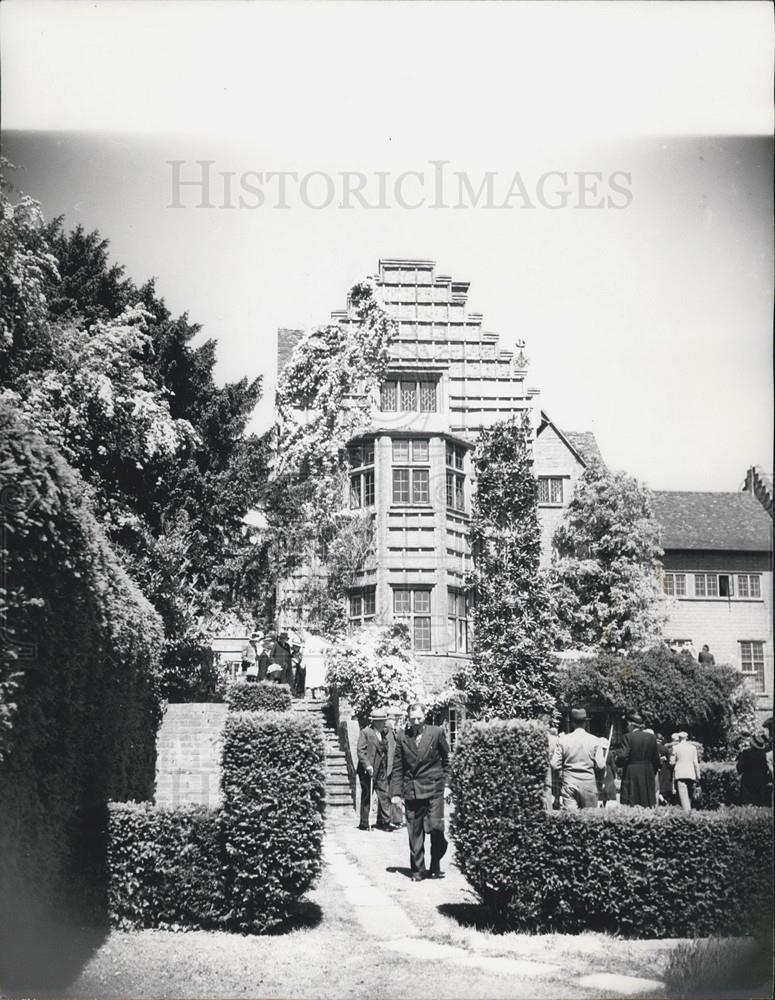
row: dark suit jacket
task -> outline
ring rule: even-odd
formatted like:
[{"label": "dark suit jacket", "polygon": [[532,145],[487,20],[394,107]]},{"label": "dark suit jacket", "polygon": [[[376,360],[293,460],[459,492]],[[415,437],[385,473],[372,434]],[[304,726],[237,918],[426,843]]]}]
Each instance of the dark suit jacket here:
[{"label": "dark suit jacket", "polygon": [[360,731],[357,746],[358,767],[362,771],[367,771],[367,766],[371,766],[376,774],[380,764],[387,758],[387,744],[372,726],[368,726]]},{"label": "dark suit jacket", "polygon": [[449,750],[444,731],[439,727],[425,724],[419,744],[415,741],[414,736],[407,733],[396,733],[396,743],[390,789],[392,795],[399,795],[408,800],[423,799],[431,799],[442,795],[448,780],[449,764]]},{"label": "dark suit jacket", "polygon": [[620,766],[629,767],[649,764],[655,774],[660,768],[660,763],[657,742],[655,736],[642,730],[637,730],[626,734],[622,738],[622,744],[620,752],[617,757],[617,762]]}]

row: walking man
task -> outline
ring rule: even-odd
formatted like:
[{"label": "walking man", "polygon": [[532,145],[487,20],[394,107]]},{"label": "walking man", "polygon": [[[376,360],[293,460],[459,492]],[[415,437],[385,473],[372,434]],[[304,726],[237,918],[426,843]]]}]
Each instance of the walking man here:
[{"label": "walking man", "polygon": [[622,737],[622,746],[616,763],[623,768],[621,792],[621,803],[624,805],[652,807],[656,806],[656,776],[661,768],[656,738],[653,732],[644,732],[643,727],[643,718],[636,712],[630,719],[630,731]]},{"label": "walking man", "polygon": [[444,831],[444,802],[449,771],[449,750],[444,731],[439,727],[425,724],[425,713],[422,705],[414,704],[409,709],[410,729],[404,733],[397,732],[391,784],[393,803],[398,804],[403,796],[409,840],[411,879],[417,883],[426,876],[425,857],[425,834],[429,833],[431,839],[430,878],[442,878],[440,862],[448,847]]},{"label": "walking man", "polygon": [[597,791],[596,768],[600,771],[605,770],[605,754],[600,741],[585,729],[587,714],[584,708],[571,709],[572,732],[561,734],[552,754],[551,767],[560,773],[561,781],[561,809],[568,810],[597,807]]},{"label": "walking man", "polygon": [[[403,711],[399,706],[391,705],[387,709],[388,715],[385,736],[387,747],[387,777],[389,783],[392,777],[393,767],[395,758],[396,738],[403,716]],[[397,829],[404,825],[403,816],[403,809],[400,801],[397,803],[391,799],[390,812],[390,823],[392,829]]]},{"label": "walking man", "polygon": [[390,803],[387,780],[387,743],[384,736],[387,714],[384,710],[374,709],[370,715],[370,725],[361,730],[357,745],[358,771],[361,789],[360,821],[359,829],[368,831],[370,827],[369,823],[372,786],[377,796],[377,812],[376,829],[390,830]]}]

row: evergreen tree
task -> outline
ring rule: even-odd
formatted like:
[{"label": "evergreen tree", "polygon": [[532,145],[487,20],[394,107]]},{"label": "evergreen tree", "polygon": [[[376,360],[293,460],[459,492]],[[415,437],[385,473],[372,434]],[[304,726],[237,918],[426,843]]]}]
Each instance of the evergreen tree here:
[{"label": "evergreen tree", "polygon": [[455,679],[464,692],[469,713],[480,718],[535,718],[553,711],[556,664],[553,653],[557,639],[557,623],[551,590],[539,569],[540,535],[537,513],[537,484],[532,472],[529,424],[525,418],[522,423],[502,422],[481,433],[474,455],[476,491],[473,505],[470,536],[475,568],[471,581],[475,596],[472,662]]},{"label": "evergreen tree", "polygon": [[657,575],[662,550],[658,546],[658,526],[652,512],[649,491],[635,479],[623,473],[614,473],[599,463],[592,463],[584,471],[563,519],[554,536],[555,558],[552,575],[559,588],[562,617],[573,647],[581,649],[624,650],[650,645],[660,640],[663,618]]}]

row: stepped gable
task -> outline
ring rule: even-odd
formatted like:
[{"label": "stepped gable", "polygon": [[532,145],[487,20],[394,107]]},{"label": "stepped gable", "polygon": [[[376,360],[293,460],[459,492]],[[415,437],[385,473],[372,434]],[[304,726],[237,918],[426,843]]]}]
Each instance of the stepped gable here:
[{"label": "stepped gable", "polygon": [[[484,329],[482,313],[467,311],[469,282],[435,274],[435,262],[425,260],[381,259],[377,275],[372,278],[382,305],[397,323],[398,335],[390,350],[390,370],[395,375],[419,371],[444,373],[448,379],[447,398],[451,432],[469,436],[494,421],[516,416],[529,409],[537,390],[525,386],[528,362],[523,341],[517,340],[514,350],[502,348],[497,334]],[[332,320],[346,326],[357,322],[352,304],[349,300],[347,309],[331,313]]]}]

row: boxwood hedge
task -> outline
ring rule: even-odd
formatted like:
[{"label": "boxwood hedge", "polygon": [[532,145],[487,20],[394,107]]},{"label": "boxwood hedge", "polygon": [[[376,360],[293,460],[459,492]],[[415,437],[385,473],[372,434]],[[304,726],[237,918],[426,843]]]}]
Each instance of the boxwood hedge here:
[{"label": "boxwood hedge", "polygon": [[324,746],[320,723],[285,713],[231,713],[224,731],[222,765],[223,805],[218,811],[197,807],[160,808],[144,804],[114,804],[110,812],[110,916],[114,927],[219,928],[257,933],[267,931],[286,918],[294,902],[315,884],[321,870],[324,800]]},{"label": "boxwood hedge", "polygon": [[452,775],[455,809],[452,824],[458,865],[501,925],[523,929],[575,932],[590,928],[641,937],[691,936],[746,933],[772,896],[772,811],[747,807],[684,814],[679,808],[599,810],[549,814],[543,811],[541,795],[546,766],[547,744],[545,732],[537,723],[495,722],[468,725],[458,737]]},{"label": "boxwood hedge", "polygon": [[223,826],[229,863],[226,874],[229,902],[228,925],[246,932],[263,932],[286,917],[290,904],[314,885],[321,872],[322,839],[324,830],[325,778],[323,733],[319,722],[285,713],[233,713],[227,719],[223,739]]},{"label": "boxwood hedge", "polygon": [[228,687],[226,698],[230,710],[237,711],[260,711],[264,710],[281,712],[290,711],[292,704],[292,698],[290,688],[287,684],[278,684],[271,681],[248,682],[238,681]]},{"label": "boxwood hedge", "polygon": [[220,811],[199,806],[157,807],[147,803],[115,803],[110,805],[109,826],[109,909],[112,925],[124,929],[150,927],[166,929],[221,928],[227,907],[224,892],[224,858]]},{"label": "boxwood hedge", "polygon": [[702,809],[712,810],[726,806],[739,805],[741,801],[740,776],[737,771],[735,763],[707,762],[702,762],[700,766],[701,774]]}]

